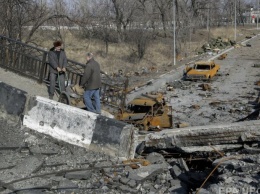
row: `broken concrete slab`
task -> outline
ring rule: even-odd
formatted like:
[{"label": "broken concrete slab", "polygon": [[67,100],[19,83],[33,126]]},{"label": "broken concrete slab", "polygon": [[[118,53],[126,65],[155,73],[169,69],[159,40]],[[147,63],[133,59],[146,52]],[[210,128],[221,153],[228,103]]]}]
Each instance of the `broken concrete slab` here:
[{"label": "broken concrete slab", "polygon": [[29,192],[34,193],[36,193],[37,189],[39,192],[38,188],[47,189],[51,189],[52,185],[52,183],[48,178],[44,178],[36,177],[38,178],[33,178],[29,180],[25,180],[17,182],[13,184],[12,185],[15,192],[16,193],[24,192],[25,193]]},{"label": "broken concrete slab", "polygon": [[31,135],[25,139],[25,141],[28,146],[30,153],[34,154],[52,155],[57,154],[60,152],[60,148],[57,144],[47,141],[47,139],[43,138],[39,139],[34,136]]},{"label": "broken concrete slab", "polygon": [[124,185],[122,185],[118,188],[124,192],[129,193],[138,193],[138,190],[128,187],[130,186]]},{"label": "broken concrete slab", "polygon": [[91,170],[87,170],[85,171],[81,171],[69,172],[65,174],[65,178],[69,179],[70,180],[74,179],[79,180],[89,180],[87,179],[91,178],[92,174],[92,171]]},{"label": "broken concrete slab", "polygon": [[225,144],[223,145],[203,146],[191,146],[178,148],[179,150],[184,152],[187,153],[191,153],[199,151],[200,152],[210,152],[214,150],[225,151],[236,149],[242,148],[244,146],[241,144]]},{"label": "broken concrete slab", "polygon": [[14,168],[1,171],[0,178],[0,180],[6,183],[10,182],[17,179],[28,176],[32,173],[35,172],[42,166],[43,162],[44,162],[43,157],[29,156],[16,165]]},{"label": "broken concrete slab", "polygon": [[65,180],[61,180],[58,185],[57,188],[59,190],[66,190],[78,188],[78,185],[71,181],[71,180],[63,179]]},{"label": "broken concrete slab", "polygon": [[184,193],[188,193],[188,189],[187,185],[181,182],[180,180],[176,179],[172,179],[171,182],[171,188],[168,189],[171,194],[177,194]]},{"label": "broken concrete slab", "polygon": [[134,126],[87,111],[83,110],[57,102],[38,96],[36,97],[30,97],[26,112],[23,119],[23,125],[31,129],[51,136],[55,138],[69,143],[75,145],[83,147],[87,149],[108,154],[108,155],[126,158],[133,158],[137,142],[137,133],[138,131]]},{"label": "broken concrete slab", "polygon": [[119,182],[123,184],[127,184],[131,179],[125,177],[121,177],[123,178],[120,178]]},{"label": "broken concrete slab", "polygon": [[129,180],[131,181],[127,182],[127,185],[131,187],[131,188],[135,188],[137,184],[135,180]]},{"label": "broken concrete slab", "polygon": [[165,162],[165,160],[163,156],[163,155],[160,154],[155,152],[151,152],[153,153],[148,154],[146,158],[151,164],[156,164]]},{"label": "broken concrete slab", "polygon": [[141,142],[145,139],[145,147],[164,148],[171,148],[183,150],[185,149],[186,152],[190,152],[189,148],[191,148],[192,153],[193,152],[199,149],[201,152],[201,146],[206,146],[203,148],[211,148],[211,150],[215,150],[211,146],[217,145],[219,150],[234,148],[234,145],[237,146],[241,145],[246,142],[255,142],[260,141],[260,133],[259,129],[260,127],[260,123],[259,119],[254,121],[248,121],[237,123],[212,125],[191,127],[183,128],[181,130],[177,129],[168,129],[158,132],[139,137]]},{"label": "broken concrete slab", "polygon": [[178,177],[183,173],[181,168],[179,166],[175,165],[174,165],[171,170],[172,170],[173,175],[177,178]]},{"label": "broken concrete slab", "polygon": [[161,173],[164,171],[168,170],[168,165],[167,167],[166,163],[161,163],[163,164],[155,164],[147,166],[140,167],[139,169],[131,170],[129,172],[128,178],[137,181],[144,181]]}]

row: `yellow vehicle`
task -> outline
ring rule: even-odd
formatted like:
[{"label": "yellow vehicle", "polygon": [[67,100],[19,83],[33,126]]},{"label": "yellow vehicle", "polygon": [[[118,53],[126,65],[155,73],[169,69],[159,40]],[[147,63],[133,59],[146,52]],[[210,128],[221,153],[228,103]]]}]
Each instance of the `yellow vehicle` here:
[{"label": "yellow vehicle", "polygon": [[167,105],[163,96],[160,92],[156,94],[144,94],[140,97],[136,98],[130,102],[127,105],[125,110],[120,109],[118,114],[114,117],[119,120],[132,124],[137,127],[141,130],[161,130],[161,128],[172,128],[172,107]]},{"label": "yellow vehicle", "polygon": [[184,71],[184,79],[189,80],[210,80],[216,75],[220,68],[220,65],[214,63],[216,62],[212,61],[197,61],[199,62],[195,62],[195,63],[193,66],[187,65]]}]

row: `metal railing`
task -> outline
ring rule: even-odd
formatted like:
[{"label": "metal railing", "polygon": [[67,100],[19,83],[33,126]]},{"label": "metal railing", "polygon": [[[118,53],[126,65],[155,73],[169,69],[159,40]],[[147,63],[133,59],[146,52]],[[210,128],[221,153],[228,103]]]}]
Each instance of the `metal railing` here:
[{"label": "metal railing", "polygon": [[[21,75],[35,80],[39,82],[40,84],[44,82],[49,84],[49,74],[48,55],[48,51],[41,49],[7,37],[0,35],[0,67],[5,68]],[[121,107],[125,105],[125,102],[128,84],[128,79],[106,79],[102,79],[101,98],[102,103],[110,106],[117,107]],[[67,78],[70,83],[74,85],[79,84],[84,71],[85,65],[72,60],[68,59],[67,74]]]},{"label": "metal railing", "polygon": [[47,56],[47,52],[41,49],[37,48],[31,46],[15,40],[5,37],[0,35],[0,66],[20,74],[36,80],[40,82],[40,84],[43,80],[43,71],[46,61]]}]

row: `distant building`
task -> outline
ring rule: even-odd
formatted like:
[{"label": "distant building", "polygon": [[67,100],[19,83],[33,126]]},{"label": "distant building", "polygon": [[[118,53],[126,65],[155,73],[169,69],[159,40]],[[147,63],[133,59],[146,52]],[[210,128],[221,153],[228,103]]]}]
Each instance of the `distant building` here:
[{"label": "distant building", "polygon": [[251,11],[243,13],[243,16],[245,20],[245,23],[257,23],[257,17],[258,19],[258,23],[260,20],[260,11],[255,10],[251,9]]}]

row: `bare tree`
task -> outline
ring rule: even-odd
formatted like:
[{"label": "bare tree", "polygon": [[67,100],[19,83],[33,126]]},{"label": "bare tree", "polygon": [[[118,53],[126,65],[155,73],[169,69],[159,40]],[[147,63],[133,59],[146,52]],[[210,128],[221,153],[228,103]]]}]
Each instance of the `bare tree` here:
[{"label": "bare tree", "polygon": [[[0,24],[3,30],[2,33],[12,38],[17,38],[26,42],[30,42],[33,35],[41,25],[43,25],[45,22],[55,18],[70,18],[66,13],[56,13],[52,12],[47,2],[43,0],[39,1],[21,0],[1,0],[0,2],[1,8],[0,8],[2,15],[0,16],[1,20]],[[23,27],[29,27],[26,31],[26,33],[23,33]],[[28,29],[30,30],[28,34]]]},{"label": "bare tree", "polygon": [[163,0],[165,1],[158,0],[154,0],[154,2],[159,11],[160,15],[163,28],[164,33],[164,37],[167,37],[166,30],[166,23],[168,15],[167,13],[173,13],[170,11],[172,6],[171,7],[172,0]]},{"label": "bare tree", "polygon": [[85,38],[90,38],[90,40],[93,36],[93,29],[90,27],[93,25],[92,16],[94,11],[91,8],[90,4],[90,0],[77,0],[76,2],[75,0],[71,6],[72,7],[70,10],[70,15],[72,19],[79,28],[80,26],[80,31],[82,36]]},{"label": "bare tree", "polygon": [[118,40],[120,43],[123,39],[124,41],[124,35],[122,32],[122,27],[124,30],[125,31],[127,27],[132,20],[134,14],[137,9],[137,1],[135,0],[112,0],[112,2],[114,6],[115,16],[116,24],[117,28]]},{"label": "bare tree", "polygon": [[[67,4],[65,0],[53,0],[50,5],[51,8],[52,6],[52,10],[50,7],[50,17],[47,19],[49,20],[54,24],[56,31],[55,30],[57,38],[65,42],[65,38],[66,34],[68,31],[66,27],[68,26],[67,18],[68,19],[70,20],[68,13],[69,12],[67,8],[68,8]],[[70,22],[72,22],[71,20]]]},{"label": "bare tree", "polygon": [[[55,36],[64,39],[67,31],[60,26],[70,26],[77,24],[82,29],[81,33],[90,38],[94,37],[104,41],[105,47],[105,54],[108,54],[109,43],[112,41],[120,42],[127,41],[135,45],[135,50],[138,54],[139,59],[143,58],[149,41],[162,32],[165,39],[171,37],[173,27],[172,18],[173,15],[172,8],[174,1],[176,8],[176,30],[177,52],[180,52],[182,44],[186,44],[187,40],[191,38],[191,29],[195,34],[195,29],[212,25],[221,25],[226,17],[228,21],[234,22],[234,0],[222,0],[218,1],[210,0],[75,0],[71,1],[65,0],[0,0],[0,26],[4,35],[29,42],[33,41],[35,32],[43,25],[51,25],[57,28]],[[252,0],[237,0],[237,11],[240,21],[243,22],[243,14],[249,6],[256,3]]]},{"label": "bare tree", "polygon": [[23,21],[25,16],[24,14],[28,8],[28,6],[29,2],[25,0],[24,1],[10,0],[1,0],[0,3],[1,20],[0,21],[1,23],[2,33],[8,36],[8,37],[17,38],[21,38],[21,29],[23,24],[22,20]]}]

